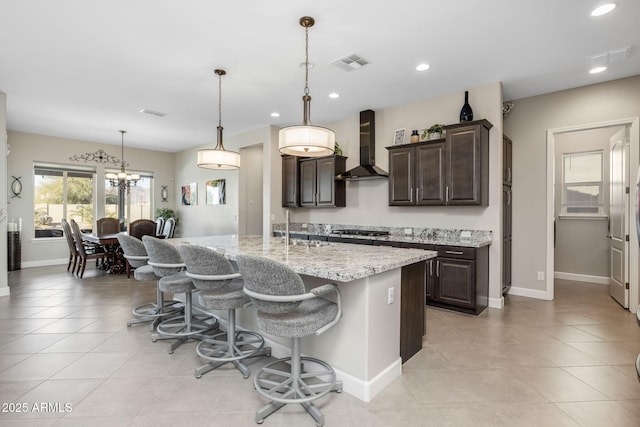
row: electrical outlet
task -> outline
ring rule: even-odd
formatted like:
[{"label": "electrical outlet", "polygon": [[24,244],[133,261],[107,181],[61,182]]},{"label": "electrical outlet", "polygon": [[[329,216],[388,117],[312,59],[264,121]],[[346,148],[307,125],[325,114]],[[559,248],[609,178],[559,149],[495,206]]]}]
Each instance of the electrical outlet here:
[{"label": "electrical outlet", "polygon": [[404,228],[404,234],[407,235],[412,235],[413,233],[413,232],[412,228]]},{"label": "electrical outlet", "polygon": [[542,271],[538,271],[537,274],[537,278],[539,281],[543,281],[544,279],[544,272]]},{"label": "electrical outlet", "polygon": [[471,231],[469,230],[464,230],[460,232],[460,238],[463,239],[470,239],[471,237]]},{"label": "electrical outlet", "polygon": [[395,300],[395,288],[393,287],[389,288],[388,289],[388,299],[387,303],[389,304],[393,304]]},{"label": "electrical outlet", "polygon": [[302,223],[301,225],[301,229],[307,229],[307,223]]}]

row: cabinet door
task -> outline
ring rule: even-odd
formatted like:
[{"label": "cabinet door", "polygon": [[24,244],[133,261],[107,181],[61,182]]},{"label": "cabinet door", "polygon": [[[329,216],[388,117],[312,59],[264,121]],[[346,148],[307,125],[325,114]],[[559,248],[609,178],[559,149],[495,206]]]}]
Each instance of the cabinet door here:
[{"label": "cabinet door", "polygon": [[433,258],[426,261],[426,268],[425,291],[426,295],[425,304],[430,300],[435,300],[436,296],[435,293],[436,277],[435,272],[436,260],[437,259]]},{"label": "cabinet door", "polygon": [[508,291],[511,285],[512,241],[512,191],[510,186],[504,185],[503,186],[503,257],[502,286],[503,294]]},{"label": "cabinet door", "polygon": [[316,205],[316,160],[305,160],[299,162],[300,174],[300,206],[310,207]]},{"label": "cabinet door", "polygon": [[503,135],[503,184],[511,186],[512,184],[512,172],[513,174],[512,165],[512,141],[508,137]]},{"label": "cabinet door", "polygon": [[431,144],[422,145],[415,147],[416,166],[415,170],[417,191],[416,200],[417,205],[445,205],[445,142]]},{"label": "cabinet door", "polygon": [[293,156],[282,156],[282,207],[295,207],[299,206],[298,197],[298,159]]},{"label": "cabinet door", "polygon": [[448,204],[478,204],[480,201],[480,135],[478,126],[469,126],[455,129],[447,133],[447,180]]},{"label": "cabinet door", "polygon": [[335,203],[335,158],[331,157],[332,158],[324,158],[316,160],[316,171],[317,177],[316,188],[317,196],[316,205],[321,206],[333,206]]},{"label": "cabinet door", "polygon": [[475,308],[475,260],[458,259],[442,257],[438,257],[436,263],[436,275],[438,279],[438,284],[435,289],[436,295],[436,300],[442,303],[471,308]]},{"label": "cabinet door", "polygon": [[414,158],[415,154],[414,147],[403,147],[399,148],[393,148],[389,149],[389,206],[415,205],[414,190]]}]

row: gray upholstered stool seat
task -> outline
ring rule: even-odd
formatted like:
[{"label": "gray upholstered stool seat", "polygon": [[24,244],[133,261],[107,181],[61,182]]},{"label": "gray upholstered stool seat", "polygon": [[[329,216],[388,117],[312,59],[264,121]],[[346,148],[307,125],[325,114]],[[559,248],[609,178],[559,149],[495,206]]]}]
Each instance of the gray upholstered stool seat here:
[{"label": "gray upholstered stool seat", "polygon": [[[134,278],[139,281],[158,281],[159,277],[154,272],[153,267],[147,264],[148,256],[143,243],[140,239],[126,234],[120,233],[117,238],[123,251],[123,255],[127,260],[134,272]],[[138,306],[133,309],[133,313],[136,317],[127,321],[127,326],[138,324],[151,322],[151,330],[153,331],[164,317],[175,315],[183,310],[183,303],[176,301],[165,301],[163,292],[156,286],[156,301]]]},{"label": "gray upholstered stool seat", "polygon": [[271,356],[271,348],[264,348],[264,339],[259,334],[249,331],[240,331],[236,329],[235,313],[236,309],[245,307],[250,301],[243,291],[244,282],[239,278],[232,265],[224,256],[209,248],[193,245],[180,245],[179,251],[187,268],[187,275],[193,280],[193,284],[200,290],[199,299],[200,303],[204,308],[212,310],[227,310],[228,315],[226,330],[203,340],[196,347],[197,354],[202,358],[210,361],[195,370],[196,378],[200,378],[203,374],[231,362],[242,374],[244,378],[248,378],[250,374],[249,368],[242,362],[245,359],[262,355]]},{"label": "gray upholstered stool seat", "polygon": [[191,338],[196,339],[201,339],[210,331],[217,328],[217,323],[212,316],[194,314],[192,304],[192,292],[196,290],[191,279],[187,277],[181,257],[176,247],[170,243],[152,236],[144,235],[142,240],[149,257],[148,264],[153,267],[154,273],[161,278],[158,281],[158,289],[162,292],[185,293],[184,314],[170,318],[159,323],[156,328],[156,334],[152,334],[152,341],[169,338],[177,338],[169,347],[169,353],[173,353],[176,348]]},{"label": "gray upholstered stool seat", "polygon": [[[237,262],[245,283],[244,291],[252,300],[257,308],[258,326],[265,332],[276,336],[289,337],[292,343],[291,356],[268,364],[254,376],[254,383],[257,391],[272,402],[257,411],[255,421],[260,424],[267,417],[288,403],[299,403],[314,419],[318,426],[322,426],[324,421],[323,415],[312,402],[333,391],[342,392],[342,382],[336,380],[336,374],[332,367],[319,359],[301,356],[300,339],[305,336],[319,335],[337,323],[342,316],[340,294],[336,284],[326,284],[307,291],[300,276],[283,264],[266,258],[246,255],[237,255]],[[335,303],[320,296],[335,293]]]}]

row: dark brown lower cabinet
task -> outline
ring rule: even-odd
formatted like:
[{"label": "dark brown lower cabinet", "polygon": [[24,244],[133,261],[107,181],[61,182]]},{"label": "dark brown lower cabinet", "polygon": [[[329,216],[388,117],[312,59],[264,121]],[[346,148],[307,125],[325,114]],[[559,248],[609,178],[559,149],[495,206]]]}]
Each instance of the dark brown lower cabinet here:
[{"label": "dark brown lower cabinet", "polygon": [[428,278],[431,282],[431,295],[427,300],[427,304],[475,315],[480,314],[488,305],[489,283],[489,269],[488,246],[478,248],[445,246],[437,246],[438,256]]},{"label": "dark brown lower cabinet", "polygon": [[401,307],[400,342],[400,354],[403,364],[422,349],[422,339],[426,332],[426,327],[425,306],[422,302],[424,298],[425,268],[425,262],[420,262],[402,267],[401,272],[401,297],[400,301]]}]

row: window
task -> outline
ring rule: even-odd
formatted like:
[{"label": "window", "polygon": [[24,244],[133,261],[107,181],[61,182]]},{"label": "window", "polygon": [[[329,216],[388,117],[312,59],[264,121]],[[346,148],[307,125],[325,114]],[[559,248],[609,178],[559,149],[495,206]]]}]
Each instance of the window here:
[{"label": "window", "polygon": [[74,219],[82,229],[91,229],[94,215],[93,206],[95,169],[53,164],[34,164],[34,221],[36,238],[53,237],[62,237],[61,218],[68,220]]},{"label": "window", "polygon": [[595,151],[566,153],[563,154],[563,214],[588,216],[591,215],[603,215],[603,154],[602,150]]},{"label": "window", "polygon": [[[135,186],[131,185],[128,192],[124,191],[124,216],[129,223],[139,219],[153,219],[152,206],[152,193],[153,177],[148,173],[139,173],[141,178],[138,181]],[[112,187],[109,180],[105,179],[105,216],[119,218],[120,193],[118,187]]]}]

